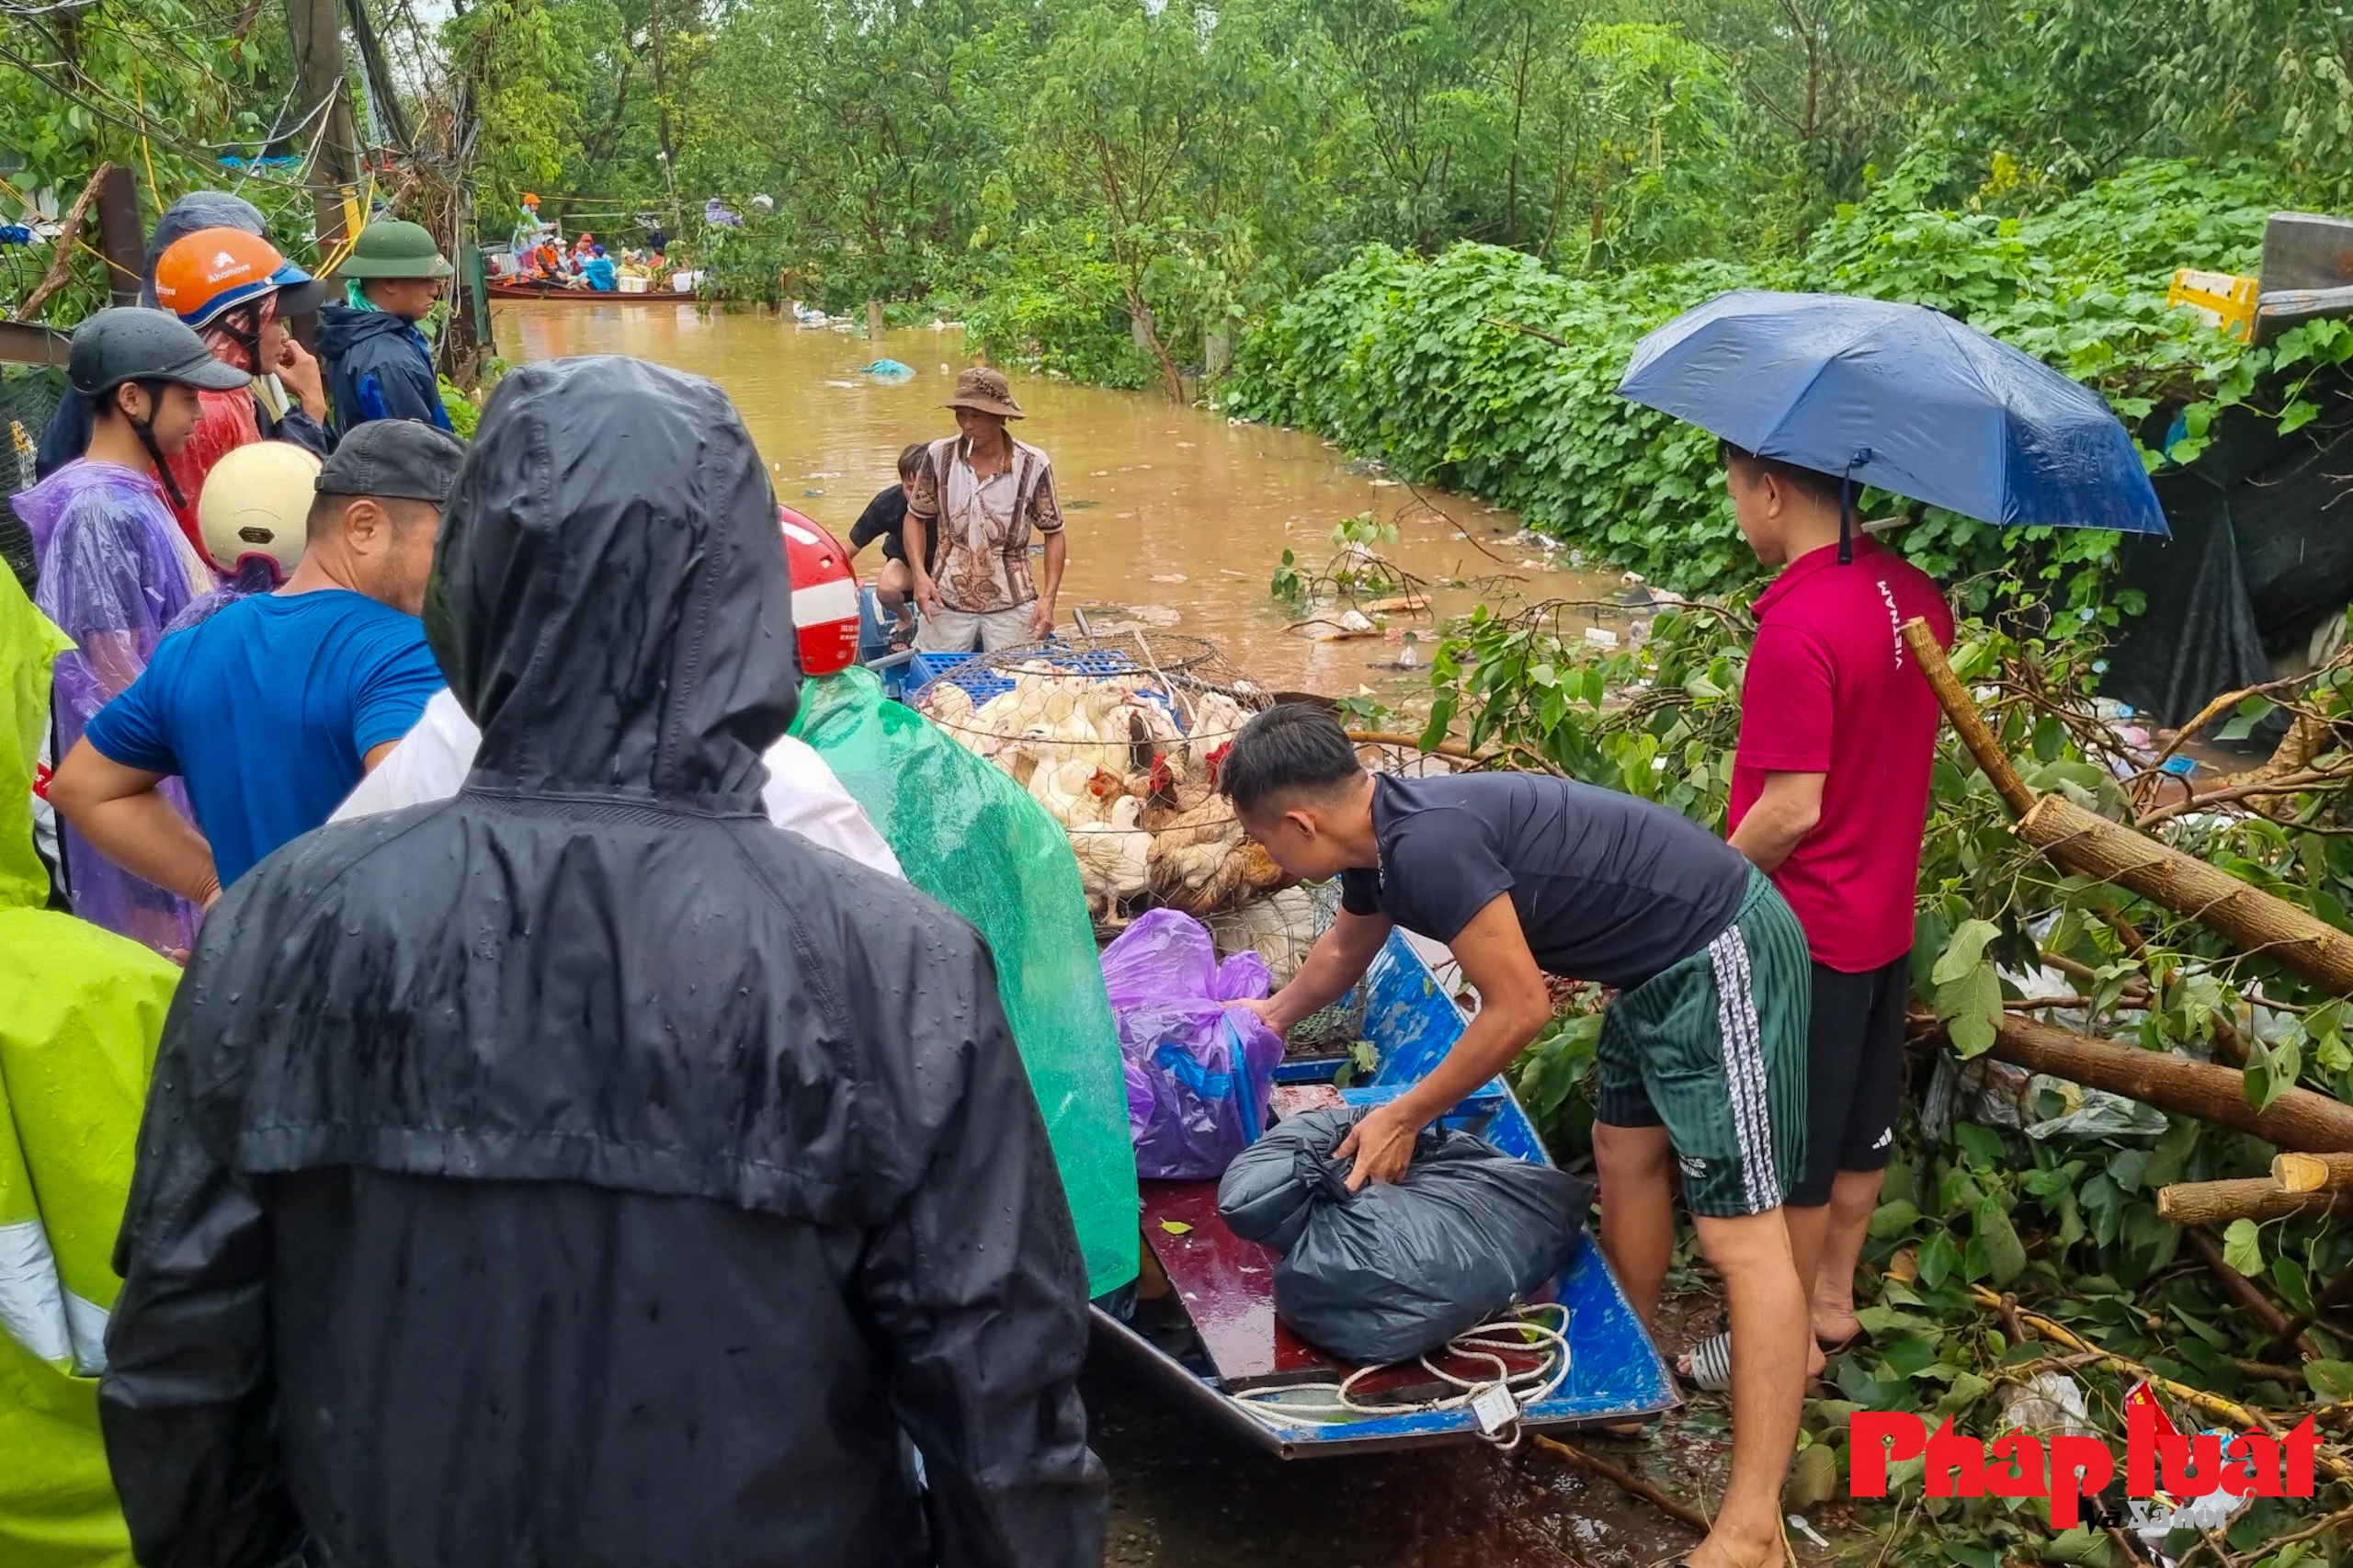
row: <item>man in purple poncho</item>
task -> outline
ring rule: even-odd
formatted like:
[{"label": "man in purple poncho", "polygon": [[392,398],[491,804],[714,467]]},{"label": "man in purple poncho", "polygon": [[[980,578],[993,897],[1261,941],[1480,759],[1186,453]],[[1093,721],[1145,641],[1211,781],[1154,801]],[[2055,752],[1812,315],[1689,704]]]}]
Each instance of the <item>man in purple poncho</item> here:
[{"label": "man in purple poncho", "polygon": [[[69,385],[90,407],[93,424],[86,453],[14,498],[14,506],[34,540],[38,608],[75,643],[54,665],[52,756],[65,756],[97,711],[142,671],[166,624],[210,583],[210,574],[189,547],[154,476],[158,466],[185,442],[198,416],[198,391],[242,387],[245,374],[215,359],[198,334],[162,311],[121,306],[99,312],[76,329],[69,358]],[[187,950],[202,910],[112,865],[70,827],[63,828],[63,879],[74,915],[169,954]],[[172,801],[186,815],[186,799]]]}]

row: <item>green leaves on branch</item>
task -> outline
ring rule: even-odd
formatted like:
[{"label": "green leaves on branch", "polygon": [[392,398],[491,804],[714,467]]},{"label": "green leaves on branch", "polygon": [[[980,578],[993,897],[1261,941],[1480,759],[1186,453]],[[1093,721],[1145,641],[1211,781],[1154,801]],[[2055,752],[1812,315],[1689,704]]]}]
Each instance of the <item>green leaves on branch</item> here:
[{"label": "green leaves on branch", "polygon": [[1998,936],[1998,928],[1990,921],[1971,917],[1957,927],[1933,967],[1934,1006],[1938,1017],[1946,1021],[1955,1051],[1964,1059],[1982,1053],[1993,1044],[2002,1011],[2001,987],[1992,960],[1984,954],[1987,945]]}]

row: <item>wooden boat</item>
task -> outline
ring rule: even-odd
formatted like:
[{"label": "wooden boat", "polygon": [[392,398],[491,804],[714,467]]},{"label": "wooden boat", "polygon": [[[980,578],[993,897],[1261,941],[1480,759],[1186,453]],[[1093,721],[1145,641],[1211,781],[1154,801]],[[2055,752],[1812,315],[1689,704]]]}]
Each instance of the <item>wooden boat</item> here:
[{"label": "wooden boat", "polygon": [[[1324,1395],[1285,1408],[1282,1390],[1334,1385],[1351,1372],[1292,1335],[1273,1312],[1273,1252],[1232,1234],[1217,1212],[1215,1181],[1142,1184],[1145,1278],[1165,1278],[1165,1291],[1144,1291],[1130,1322],[1097,1307],[1090,1312],[1097,1348],[1124,1359],[1149,1383],[1245,1446],[1288,1460],[1473,1441],[1483,1435],[1479,1418],[1469,1407],[1415,1408],[1460,1391],[1422,1368],[1396,1368],[1369,1376],[1355,1390],[1357,1403],[1391,1408],[1370,1415],[1338,1409]],[[1565,1429],[1614,1424],[1664,1411],[1677,1399],[1666,1369],[1589,1234],[1560,1275],[1534,1298],[1563,1308],[1570,1364],[1561,1382],[1519,1413],[1521,1430]],[[1368,1084],[1339,1086],[1344,1057],[1285,1062],[1276,1074],[1276,1116],[1323,1104],[1376,1105],[1393,1098],[1432,1070],[1463,1032],[1465,1016],[1402,933],[1393,933],[1364,979],[1365,1033],[1381,1062]],[[1443,1122],[1475,1133],[1513,1157],[1550,1164],[1534,1127],[1500,1076],[1463,1101]],[[1433,1358],[1444,1374],[1472,1382],[1494,1378],[1494,1366],[1441,1355]],[[1512,1370],[1529,1370],[1540,1359],[1514,1351]]]},{"label": "wooden boat", "polygon": [[567,304],[653,304],[694,302],[699,297],[693,290],[669,290],[639,292],[600,291],[492,280],[485,284],[485,294],[491,299],[533,301]]}]

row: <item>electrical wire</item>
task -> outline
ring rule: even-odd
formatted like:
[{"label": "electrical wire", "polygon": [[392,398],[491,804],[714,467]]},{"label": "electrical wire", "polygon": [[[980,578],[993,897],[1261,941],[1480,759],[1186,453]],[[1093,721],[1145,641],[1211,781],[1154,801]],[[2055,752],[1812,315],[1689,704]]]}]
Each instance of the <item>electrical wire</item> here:
[{"label": "electrical wire", "polygon": [[[1514,1316],[1480,1324],[1454,1337],[1439,1351],[1418,1358],[1418,1366],[1456,1392],[1422,1401],[1372,1403],[1357,1397],[1358,1384],[1388,1368],[1358,1368],[1338,1381],[1309,1382],[1247,1391],[1229,1396],[1245,1411],[1277,1430],[1467,1408],[1488,1390],[1500,1387],[1510,1395],[1516,1409],[1515,1419],[1502,1432],[1479,1434],[1507,1450],[1516,1446],[1519,1434],[1519,1416],[1557,1392],[1571,1372],[1568,1307],[1548,1301],[1520,1308]],[[1489,1363],[1495,1375],[1479,1379],[1464,1378],[1441,1367],[1434,1356]],[[1540,1347],[1544,1357],[1536,1365],[1515,1371],[1508,1358],[1526,1355]],[[1555,1314],[1554,1324],[1539,1321],[1543,1313]]]},{"label": "electrical wire", "polygon": [[[217,162],[201,145],[192,144],[154,126],[136,107],[115,100],[121,109],[130,111],[129,119],[53,78],[45,67],[32,63],[6,47],[0,47],[0,60],[17,67],[67,100],[135,135],[149,136],[166,148],[202,165]],[[251,177],[296,190],[305,188],[301,182],[256,174]],[[245,143],[226,143],[227,147],[242,146]]]}]

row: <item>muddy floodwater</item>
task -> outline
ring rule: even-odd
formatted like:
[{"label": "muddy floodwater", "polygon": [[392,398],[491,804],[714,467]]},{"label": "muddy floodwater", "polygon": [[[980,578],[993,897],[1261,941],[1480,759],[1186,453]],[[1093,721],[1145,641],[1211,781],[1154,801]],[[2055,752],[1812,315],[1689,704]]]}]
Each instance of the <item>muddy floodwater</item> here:
[{"label": "muddy floodwater", "polygon": [[[1029,415],[1014,429],[1051,457],[1071,540],[1061,619],[1083,609],[1096,626],[1132,623],[1210,639],[1267,687],[1349,696],[1361,685],[1383,692],[1403,687],[1404,631],[1418,628],[1425,660],[1431,616],[1390,613],[1385,636],[1323,642],[1290,625],[1303,615],[1269,597],[1268,581],[1287,548],[1312,570],[1332,562],[1334,524],[1367,512],[1399,528],[1397,542],[1378,547],[1406,572],[1430,584],[1437,615],[1550,598],[1614,597],[1624,590],[1617,579],[1570,570],[1571,554],[1522,537],[1518,519],[1476,501],[1389,482],[1309,435],[1239,423],[1150,394],[1086,388],[1016,371],[1012,382]],[[762,312],[704,312],[689,305],[499,303],[494,312],[499,348],[513,362],[592,353],[628,353],[713,379],[732,396],[772,470],[779,498],[843,535],[874,493],[892,481],[895,454],[906,442],[954,433],[953,418],[940,406],[969,358],[961,330],[894,330],[872,344],[862,334],[806,327]],[[914,368],[913,379],[893,383],[860,372],[883,356]],[[879,546],[858,560],[863,577],[880,569]]]},{"label": "muddy floodwater", "polygon": [[[1616,575],[1572,570],[1570,551],[1544,549],[1511,516],[1445,493],[1416,494],[1303,434],[1242,424],[1146,394],[1097,390],[1016,373],[1013,385],[1029,415],[1016,429],[1051,456],[1071,538],[1062,619],[1082,608],[1097,626],[1132,623],[1210,639],[1266,687],[1347,696],[1362,689],[1408,699],[1420,677],[1399,667],[1407,629],[1427,640],[1436,619],[1483,602],[1508,608],[1545,599],[1615,600],[1626,590]],[[1086,1384],[1095,1444],[1113,1476],[1109,1564],[1261,1568],[1631,1568],[1689,1548],[1693,1537],[1607,1483],[1588,1480],[1527,1443],[1509,1456],[1478,1448],[1287,1464],[1233,1449],[1098,1356]],[[635,355],[713,379],[733,397],[772,470],[779,498],[844,535],[867,501],[892,479],[895,453],[907,442],[953,432],[941,404],[967,358],[961,331],[895,330],[880,342],[756,313],[702,313],[691,306],[500,304],[494,314],[500,349],[513,362],[600,352]],[[1381,551],[1430,587],[1435,615],[1389,612],[1383,636],[1321,642],[1293,624],[1304,614],[1270,597],[1268,581],[1286,548],[1313,571],[1331,562],[1335,523],[1365,513],[1396,524],[1400,538]],[[1723,1452],[1720,1417],[1670,1417],[1671,1437],[1597,1442],[1612,1460],[1698,1503],[1709,1500]],[[913,380],[892,383],[860,372],[883,355],[915,368]],[[858,562],[869,578],[881,562],[871,549]]]}]

